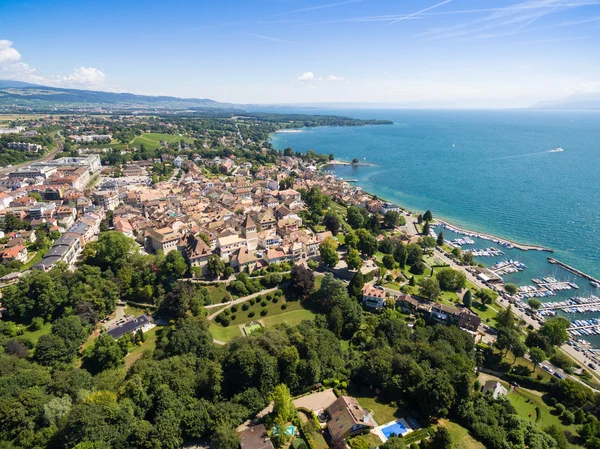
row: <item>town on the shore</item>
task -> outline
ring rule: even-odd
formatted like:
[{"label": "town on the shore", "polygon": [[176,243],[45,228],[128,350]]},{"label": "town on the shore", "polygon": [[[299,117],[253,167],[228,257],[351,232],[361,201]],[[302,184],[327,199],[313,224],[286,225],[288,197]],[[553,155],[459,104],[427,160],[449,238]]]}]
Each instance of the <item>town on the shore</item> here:
[{"label": "town on the shore", "polygon": [[[323,168],[336,163],[335,156],[273,149],[267,137],[274,131],[305,126],[298,117],[159,115],[141,114],[20,116],[0,131],[0,256],[0,288],[4,291],[0,340],[9,354],[58,370],[77,361],[94,375],[124,366],[130,369],[125,386],[108,399],[74,400],[77,405],[131,398],[140,421],[153,428],[154,447],[175,447],[199,437],[218,449],[247,449],[352,447],[398,449],[412,444],[435,448],[451,448],[450,417],[492,448],[499,448],[516,425],[528,443],[519,447],[556,448],[576,423],[590,426],[578,439],[592,442],[598,434],[589,405],[600,388],[591,349],[569,346],[568,320],[545,313],[536,297],[525,303],[525,292],[503,282],[502,274],[519,267],[514,263],[491,269],[475,263],[476,254],[443,237],[451,225],[435,219],[431,211],[417,214],[369,193]],[[175,393],[138,391],[155,388],[142,375],[151,363],[182,356],[199,357],[193,370],[214,370],[203,379],[221,378],[210,395],[205,384],[194,386],[211,408],[199,413],[197,402],[183,404],[199,415],[177,415],[169,446],[156,443],[163,416],[147,404]],[[86,328],[68,351],[66,339],[47,324],[75,316]],[[56,433],[61,447],[73,447],[90,436],[71,437],[79,426],[66,411],[52,429],[69,428],[71,433]],[[45,299],[49,282],[87,298],[74,304]],[[499,416],[505,408],[516,420],[494,421],[492,434],[474,407]],[[555,428],[539,430],[528,407],[516,408],[526,400]],[[270,354],[278,353],[273,373],[257,368]],[[558,413],[550,415],[538,392],[551,394]],[[256,342],[260,355],[237,354],[246,341]],[[332,336],[335,342],[326,362],[318,346]],[[221,405],[220,399],[242,408],[239,413]],[[260,336],[274,337],[271,348]],[[285,333],[286,350],[277,346]],[[88,284],[99,291],[84,294]],[[35,341],[17,340],[35,334]],[[344,361],[331,361],[343,352]]]}]

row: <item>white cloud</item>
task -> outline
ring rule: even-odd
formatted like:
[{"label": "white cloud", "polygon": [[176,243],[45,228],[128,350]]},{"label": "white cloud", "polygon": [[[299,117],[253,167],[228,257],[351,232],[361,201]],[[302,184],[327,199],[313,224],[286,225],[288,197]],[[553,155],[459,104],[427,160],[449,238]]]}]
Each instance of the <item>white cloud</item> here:
[{"label": "white cloud", "polygon": [[303,82],[310,82],[314,80],[315,78],[314,73],[312,72],[305,72],[296,78],[296,81]]},{"label": "white cloud", "polygon": [[103,72],[96,68],[90,67],[81,67],[75,68],[71,74],[65,75],[55,75],[47,76],[41,73],[35,68],[21,61],[22,56],[18,50],[13,47],[13,42],[6,40],[0,40],[0,78],[47,85],[52,86],[86,88],[99,88],[103,86],[105,81],[105,76]]},{"label": "white cloud", "polygon": [[346,80],[345,79],[345,78],[340,76],[330,75],[327,78],[328,81],[338,82]]},{"label": "white cloud", "polygon": [[90,67],[82,67],[76,68],[72,74],[64,76],[58,76],[54,78],[54,82],[59,85],[72,86],[97,86],[103,84],[105,80],[105,74],[96,68]]},{"label": "white cloud", "polygon": [[0,40],[0,63],[11,62],[16,62],[21,59],[21,55],[16,49],[12,47],[13,42],[6,40]]}]

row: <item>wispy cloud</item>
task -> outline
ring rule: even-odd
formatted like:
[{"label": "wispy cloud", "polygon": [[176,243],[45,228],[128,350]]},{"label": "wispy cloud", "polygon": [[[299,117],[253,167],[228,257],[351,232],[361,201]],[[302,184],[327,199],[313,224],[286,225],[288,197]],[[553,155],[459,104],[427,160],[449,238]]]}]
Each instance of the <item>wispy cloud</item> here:
[{"label": "wispy cloud", "polygon": [[[531,0],[501,8],[474,10],[457,10],[448,13],[465,13],[469,14],[474,11],[481,12],[490,12],[485,17],[453,26],[434,28],[415,35],[419,37],[428,37],[434,39],[444,39],[456,37],[471,36],[479,38],[497,37],[515,34],[524,30],[531,24],[544,17],[553,14],[580,7],[600,4],[599,1],[548,0],[547,0]],[[486,34],[487,30],[500,29],[504,27],[511,27],[493,34]]]},{"label": "wispy cloud", "polygon": [[244,33],[245,35],[253,37],[270,41],[283,43],[292,44],[296,44],[297,42],[287,40],[274,37],[266,36],[258,34],[250,33]]},{"label": "wispy cloud", "polygon": [[452,0],[444,0],[444,1],[416,12],[403,16],[397,18],[389,22],[388,25],[391,25],[404,20],[410,19],[414,17],[416,17],[426,12],[452,2]]},{"label": "wispy cloud", "polygon": [[365,0],[347,0],[339,2],[313,6],[294,10],[276,13],[271,16],[278,16],[292,14],[312,11],[330,8],[347,5],[347,4],[358,3]]}]

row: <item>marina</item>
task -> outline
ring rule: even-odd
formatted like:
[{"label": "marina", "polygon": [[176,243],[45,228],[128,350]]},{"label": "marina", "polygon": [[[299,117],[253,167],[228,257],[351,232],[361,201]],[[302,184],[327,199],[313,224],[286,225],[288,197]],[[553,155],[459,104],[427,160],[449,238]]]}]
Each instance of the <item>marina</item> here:
[{"label": "marina", "polygon": [[544,289],[555,291],[561,291],[575,289],[579,289],[578,285],[572,282],[566,281],[559,281],[553,277],[548,276],[541,279],[532,279],[532,281],[540,287]]},{"label": "marina", "polygon": [[548,257],[548,263],[555,264],[570,272],[587,280],[590,281],[590,285],[596,288],[600,287],[600,281],[592,276],[587,274],[560,261],[551,257]]},{"label": "marina", "polygon": [[518,272],[522,271],[528,267],[526,265],[518,261],[511,259],[505,261],[499,262],[489,267],[491,271],[500,276],[504,275]]},{"label": "marina", "polygon": [[463,250],[463,253],[470,253],[477,257],[497,257],[501,256],[505,254],[504,252],[498,249],[493,247],[488,247],[490,248],[480,249],[467,249]]}]

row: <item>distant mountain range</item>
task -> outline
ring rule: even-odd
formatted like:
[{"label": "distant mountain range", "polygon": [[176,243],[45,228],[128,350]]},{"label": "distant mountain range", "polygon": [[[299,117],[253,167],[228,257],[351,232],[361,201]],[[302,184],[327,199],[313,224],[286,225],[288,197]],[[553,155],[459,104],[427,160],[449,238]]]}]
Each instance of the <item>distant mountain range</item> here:
[{"label": "distant mountain range", "polygon": [[237,104],[223,103],[208,99],[182,98],[167,96],[153,96],[86,90],[61,88],[38,85],[18,81],[6,80],[0,80],[0,108],[15,106],[36,109],[103,108],[123,110],[142,109],[187,109],[191,108],[228,109],[240,108]]},{"label": "distant mountain range", "polygon": [[600,93],[576,93],[562,99],[538,102],[533,108],[542,109],[562,109],[583,110],[600,109]]}]

